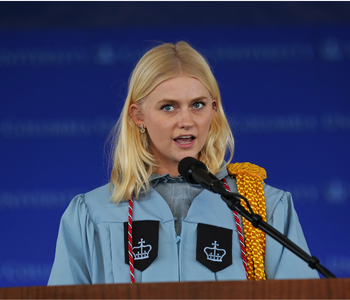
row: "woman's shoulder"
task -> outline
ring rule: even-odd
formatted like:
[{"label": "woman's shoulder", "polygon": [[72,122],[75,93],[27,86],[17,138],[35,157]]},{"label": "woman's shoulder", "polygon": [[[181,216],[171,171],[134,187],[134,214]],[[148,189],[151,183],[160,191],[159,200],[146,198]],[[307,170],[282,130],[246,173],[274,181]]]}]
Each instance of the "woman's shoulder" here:
[{"label": "woman's shoulder", "polygon": [[[278,202],[284,202],[289,199],[291,198],[291,196],[289,192],[283,190],[265,183],[263,183],[264,196],[265,196],[266,201],[266,205],[271,209],[276,206]],[[229,186],[233,185],[233,189],[232,187],[231,189],[232,192],[237,193],[238,191],[237,186],[237,182],[236,178],[231,175],[228,175],[224,177],[228,182],[232,182]]]},{"label": "woman's shoulder", "polygon": [[89,205],[97,203],[95,202],[103,203],[107,201],[108,203],[111,196],[110,185],[109,183],[102,186],[101,186],[83,194],[84,195],[84,199],[88,206]]},{"label": "woman's shoulder", "polygon": [[282,190],[278,188],[265,184],[264,187],[264,191],[266,202],[266,209],[269,213],[270,218],[274,214],[277,207],[280,206],[283,211],[292,209],[294,207],[291,194],[287,191]]},{"label": "woman's shoulder", "polygon": [[110,188],[110,184],[106,184],[90,191],[82,194],[80,194],[73,198],[66,211],[66,215],[69,211],[73,212],[74,211],[80,215],[83,215],[89,218],[93,223],[97,224],[102,223],[117,222],[126,221],[124,215],[128,216],[127,215],[127,202],[122,202],[117,205],[114,203],[110,202],[111,194]]},{"label": "woman's shoulder", "polygon": [[257,165],[250,163],[230,163],[227,168],[228,174],[233,180],[236,189],[238,184],[248,190],[244,191],[248,193],[254,189],[258,194],[259,186],[263,189],[266,206],[266,210],[270,216],[274,212],[277,206],[282,206],[287,209],[293,206],[292,198],[290,193],[265,183],[267,177],[267,173],[265,169]]}]

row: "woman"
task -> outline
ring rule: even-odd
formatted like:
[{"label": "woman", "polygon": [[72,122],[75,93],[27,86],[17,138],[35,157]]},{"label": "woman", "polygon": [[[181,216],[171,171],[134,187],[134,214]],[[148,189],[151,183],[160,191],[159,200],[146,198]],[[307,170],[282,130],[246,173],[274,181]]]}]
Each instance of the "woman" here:
[{"label": "woman", "polygon": [[[163,44],[148,51],[137,64],[130,79],[128,93],[122,113],[114,131],[114,161],[110,184],[74,198],[61,219],[55,259],[49,281],[50,285],[105,283],[219,280],[269,279],[278,278],[318,278],[318,274],[297,257],[271,239],[249,225],[236,214],[232,213],[219,196],[186,181],[178,172],[178,163],[185,157],[194,157],[205,163],[210,171],[218,177],[229,190],[246,194],[255,212],[261,214],[266,221],[286,235],[307,252],[307,246],[289,193],[278,190],[264,184],[265,173],[263,169],[249,164],[227,164],[224,160],[226,150],[230,150],[230,161],[233,155],[233,137],[222,107],[218,85],[205,59],[184,41],[176,44]],[[247,183],[254,188],[247,189]]]}]

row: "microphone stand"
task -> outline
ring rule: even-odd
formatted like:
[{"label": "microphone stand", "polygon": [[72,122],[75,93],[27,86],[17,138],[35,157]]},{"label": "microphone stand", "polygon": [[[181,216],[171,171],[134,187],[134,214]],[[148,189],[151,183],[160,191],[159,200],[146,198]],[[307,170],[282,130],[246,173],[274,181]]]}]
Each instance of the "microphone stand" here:
[{"label": "microphone stand", "polygon": [[248,212],[240,203],[240,198],[241,198],[247,201],[242,195],[234,193],[224,192],[226,193],[220,193],[221,197],[231,210],[233,210],[237,212],[250,222],[251,222],[254,227],[258,228],[270,236],[299,257],[307,263],[313,269],[315,269],[319,272],[326,278],[336,278],[336,276],[323,266],[321,265],[319,261],[315,256],[311,256],[307,253],[285,236],[273,227],[267,223],[263,221],[260,215]]}]

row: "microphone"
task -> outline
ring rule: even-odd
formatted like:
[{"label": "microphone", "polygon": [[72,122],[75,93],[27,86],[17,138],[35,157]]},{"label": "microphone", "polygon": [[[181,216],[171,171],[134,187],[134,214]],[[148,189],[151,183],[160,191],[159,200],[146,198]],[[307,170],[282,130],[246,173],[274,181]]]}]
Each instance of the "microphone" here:
[{"label": "microphone", "polygon": [[192,157],[187,157],[182,159],[179,163],[178,168],[179,173],[188,181],[193,184],[199,184],[206,189],[212,192],[220,194],[226,194],[227,192],[225,188],[221,182],[216,176],[209,172],[205,164],[202,162]]}]

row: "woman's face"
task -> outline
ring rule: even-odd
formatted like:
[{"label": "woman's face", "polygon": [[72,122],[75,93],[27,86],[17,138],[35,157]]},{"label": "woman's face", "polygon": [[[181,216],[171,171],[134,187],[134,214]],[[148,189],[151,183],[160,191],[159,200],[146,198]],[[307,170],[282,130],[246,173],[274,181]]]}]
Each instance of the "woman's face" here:
[{"label": "woman's face", "polygon": [[[213,100],[209,92],[203,84],[197,79],[185,76],[180,76],[175,78],[167,80],[157,86],[145,99],[142,109],[138,108],[140,112],[137,119],[133,118],[135,122],[139,125],[143,124],[147,131],[149,136],[149,145],[152,152],[158,159],[159,168],[156,172],[162,175],[168,173],[175,177],[178,173],[178,163],[185,157],[189,156],[197,158],[200,151],[203,147],[207,138],[211,120],[215,111],[213,104],[218,102]],[[129,109],[133,110],[133,105],[136,111],[137,104],[133,104]]]}]

